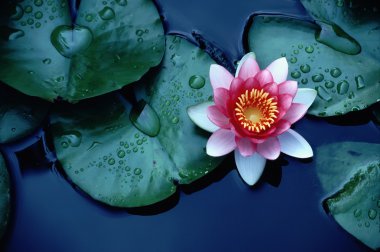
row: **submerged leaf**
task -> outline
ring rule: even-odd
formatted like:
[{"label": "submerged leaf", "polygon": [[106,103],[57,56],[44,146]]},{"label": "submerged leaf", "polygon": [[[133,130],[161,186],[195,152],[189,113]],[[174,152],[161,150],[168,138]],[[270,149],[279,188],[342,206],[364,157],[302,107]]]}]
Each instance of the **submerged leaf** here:
[{"label": "submerged leaf", "polygon": [[[189,183],[203,176],[216,167],[220,160],[209,157],[204,150],[207,140],[207,134],[195,126],[191,121],[186,112],[187,107],[203,101],[212,94],[211,88],[208,78],[209,65],[215,62],[207,54],[185,40],[174,36],[167,36],[167,52],[156,78],[143,80],[141,84],[146,84],[152,95],[143,97],[148,103],[143,102],[137,103],[134,107],[122,97],[112,94],[92,100],[84,101],[67,107],[60,105],[56,107],[51,119],[52,131],[58,158],[69,178],[77,185],[95,199],[114,206],[125,207],[134,207],[152,204],[167,198],[176,191],[176,182],[183,183]],[[198,75],[206,84],[202,87],[191,87],[188,82],[194,75]]]},{"label": "submerged leaf", "polygon": [[379,216],[380,212],[380,144],[375,144],[355,142],[343,142],[326,145],[317,149],[317,172],[323,188],[327,194],[333,195],[325,199],[325,204],[328,210],[339,224],[346,230],[368,246],[374,249],[380,248],[379,230],[380,230]]},{"label": "submerged leaf", "polygon": [[10,200],[10,184],[9,177],[5,163],[2,155],[0,153],[0,239],[1,241],[1,237],[4,235],[7,225],[9,216]]},{"label": "submerged leaf", "polygon": [[290,67],[290,77],[298,82],[300,87],[306,87],[315,88],[318,92],[318,96],[308,113],[319,116],[328,116],[341,115],[349,112],[363,109],[379,100],[380,86],[380,49],[377,44],[380,39],[380,17],[374,8],[358,8],[347,6],[346,1],[337,1],[342,4],[337,5],[335,0],[323,1],[302,1],[307,11],[316,19],[316,24],[301,20],[282,16],[255,16],[249,31],[248,41],[249,49],[255,52],[262,66],[265,66],[275,59],[281,56],[286,56]]},{"label": "submerged leaf", "polygon": [[139,79],[153,66],[157,65],[162,60],[164,45],[164,36],[162,23],[154,4],[151,0],[138,0],[107,2],[99,0],[89,1],[81,1],[76,20],[72,23],[67,2],[58,0],[42,1],[37,6],[34,0],[26,0],[19,3],[6,1],[2,1],[0,5],[0,60],[2,67],[0,71],[0,79],[9,85],[29,95],[37,96],[51,101],[59,97],[69,101],[77,101],[85,98],[97,96],[120,88]]}]

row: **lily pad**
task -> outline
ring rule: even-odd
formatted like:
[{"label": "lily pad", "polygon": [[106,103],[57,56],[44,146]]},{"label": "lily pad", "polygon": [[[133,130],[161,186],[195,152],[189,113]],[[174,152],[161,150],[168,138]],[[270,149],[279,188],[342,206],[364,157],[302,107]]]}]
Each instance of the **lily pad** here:
[{"label": "lily pad", "polygon": [[347,231],[373,249],[380,248],[380,164],[380,144],[375,144],[355,142],[344,142],[326,145],[317,149],[317,172],[323,188],[327,194],[333,195],[325,199],[325,205],[336,221]]},{"label": "lily pad", "polygon": [[50,104],[37,98],[26,96],[0,83],[0,143],[6,143],[21,139],[32,133],[35,129],[41,125],[42,121],[46,118]]},{"label": "lily pad", "polygon": [[164,36],[163,27],[158,13],[153,2],[149,0],[123,0],[113,1],[107,0],[81,1],[75,24],[71,20],[67,0],[36,1],[32,0],[23,1],[2,1],[0,5],[0,60],[2,67],[0,71],[0,80],[28,95],[37,96],[51,101],[59,97],[72,102],[91,97],[97,96],[120,88],[141,78],[152,66],[156,66],[161,61],[164,51]]},{"label": "lily pad", "polygon": [[10,184],[9,177],[5,163],[3,158],[1,154],[0,155],[0,239],[4,234],[6,230],[7,225],[9,216],[10,200]]},{"label": "lily pad", "polygon": [[[136,207],[152,204],[167,198],[176,191],[176,183],[189,183],[205,175],[219,164],[220,160],[209,157],[204,150],[207,141],[208,135],[193,124],[187,115],[186,111],[187,107],[203,101],[212,94],[208,77],[209,65],[215,62],[203,51],[181,38],[173,36],[167,36],[167,51],[157,76],[151,80],[141,81],[148,85],[151,95],[144,105],[140,102],[133,106],[120,95],[111,94],[93,99],[69,106],[57,106],[51,118],[52,133],[58,158],[69,178],[78,186],[95,199],[114,206],[123,207]],[[205,83],[194,88],[189,85],[189,80],[195,75]],[[148,120],[139,120],[138,111]]]},{"label": "lily pad", "polygon": [[380,16],[375,8],[361,8],[357,6],[348,6],[347,1],[337,1],[333,0],[323,1],[301,1],[309,13],[315,18],[315,22],[282,16],[271,15],[255,16],[249,29],[248,40],[249,50],[254,51],[263,67],[281,56],[286,56],[289,63],[290,77],[298,82],[301,87],[315,88],[318,92],[318,96],[308,113],[318,116],[332,116],[345,114],[349,112],[363,109],[379,100],[380,86],[380,48],[378,44],[380,40]]}]

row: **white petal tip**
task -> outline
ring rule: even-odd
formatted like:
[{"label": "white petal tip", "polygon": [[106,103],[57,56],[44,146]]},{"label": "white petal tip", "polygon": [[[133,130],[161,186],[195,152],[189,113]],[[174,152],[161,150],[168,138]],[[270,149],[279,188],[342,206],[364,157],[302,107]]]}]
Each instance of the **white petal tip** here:
[{"label": "white petal tip", "polygon": [[190,119],[195,124],[199,127],[209,132],[214,132],[220,128],[218,127],[210,121],[207,115],[207,109],[210,105],[211,106],[215,104],[211,102],[204,102],[206,103],[201,103],[187,108],[187,112]]},{"label": "white petal tip", "polygon": [[238,150],[235,150],[235,160],[237,168],[241,177],[245,183],[251,186],[257,183],[261,176],[265,167],[266,159],[257,153],[255,153],[252,155],[247,157],[243,157]]},{"label": "white petal tip", "polygon": [[310,158],[313,156],[313,151],[311,147],[307,141],[299,134],[290,128],[289,130],[278,136],[278,138],[280,142],[281,148],[281,152],[282,152],[290,156],[303,159]]}]

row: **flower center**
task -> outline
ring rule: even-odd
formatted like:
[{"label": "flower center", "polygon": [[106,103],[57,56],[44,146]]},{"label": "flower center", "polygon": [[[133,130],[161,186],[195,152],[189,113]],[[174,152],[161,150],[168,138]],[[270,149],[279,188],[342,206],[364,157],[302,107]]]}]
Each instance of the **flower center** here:
[{"label": "flower center", "polygon": [[270,97],[269,93],[265,92],[264,90],[252,89],[251,91],[247,90],[238,97],[238,101],[236,103],[235,114],[241,126],[249,131],[258,133],[266,130],[270,128],[275,121],[279,112],[278,110],[277,103],[273,97]]}]

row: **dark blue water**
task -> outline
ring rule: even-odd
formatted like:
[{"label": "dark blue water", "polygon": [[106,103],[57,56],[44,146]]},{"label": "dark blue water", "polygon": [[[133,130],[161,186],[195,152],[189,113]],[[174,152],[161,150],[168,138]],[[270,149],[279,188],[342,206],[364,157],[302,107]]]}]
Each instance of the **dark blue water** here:
[{"label": "dark blue water", "polygon": [[[54,162],[54,154],[49,149],[49,138],[42,128],[29,138],[11,145],[1,146],[1,150],[6,156],[14,186],[13,190],[12,215],[8,233],[0,246],[1,251],[13,252],[26,251],[30,252],[137,251],[369,251],[366,247],[343,230],[323,209],[321,203],[326,195],[322,193],[315,169],[315,160],[302,161],[285,156],[267,166],[267,171],[256,187],[250,188],[244,184],[235,170],[233,162],[227,160],[221,167],[196,183],[181,188],[177,195],[155,206],[137,209],[122,210],[108,207],[92,200],[69,183]],[[167,31],[191,35],[194,31],[223,51],[230,61],[238,60],[243,53],[241,40],[245,24],[252,11],[275,12],[306,17],[304,10],[297,1],[207,0],[182,1],[176,0],[160,0],[158,4],[166,23]],[[379,142],[380,130],[371,120],[369,111],[335,119],[322,119],[307,117],[296,125],[295,129],[308,139],[313,148],[337,141],[352,141]]]}]

